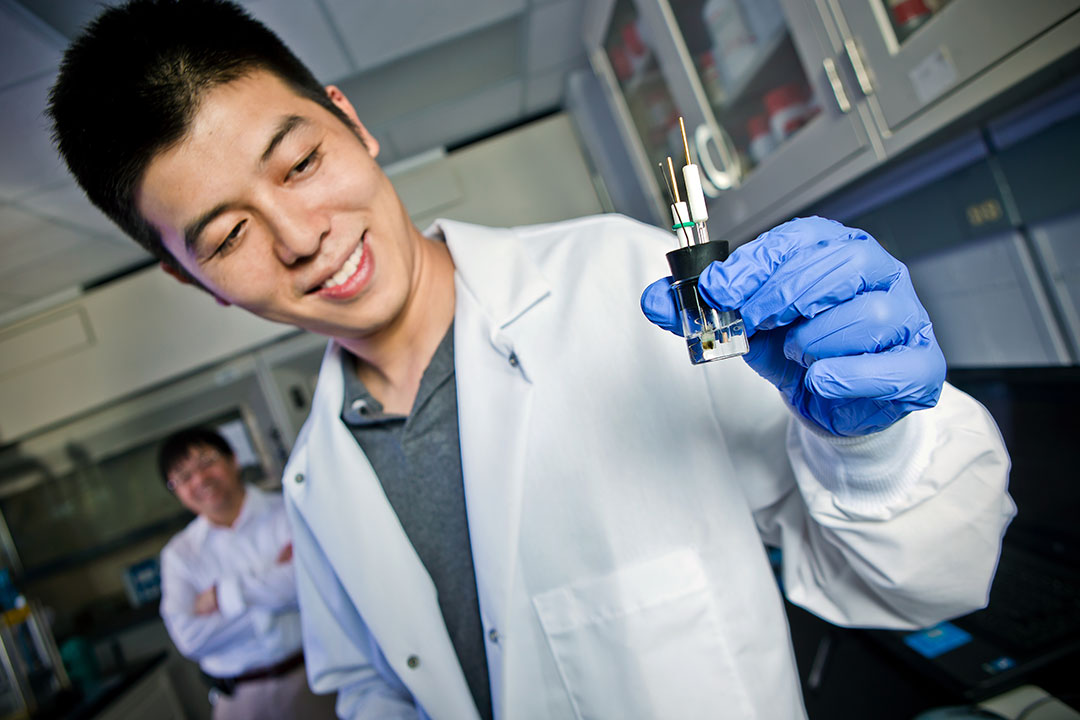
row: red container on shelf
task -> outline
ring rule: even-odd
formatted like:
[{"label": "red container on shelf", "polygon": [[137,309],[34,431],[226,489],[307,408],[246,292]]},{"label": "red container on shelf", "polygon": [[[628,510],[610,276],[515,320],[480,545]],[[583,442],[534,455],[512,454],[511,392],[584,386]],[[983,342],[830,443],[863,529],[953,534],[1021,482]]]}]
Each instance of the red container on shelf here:
[{"label": "red container on shelf", "polygon": [[759,164],[776,148],[776,142],[771,130],[768,116],[764,113],[750,117],[747,128],[749,138],[748,151],[755,164]]},{"label": "red container on shelf", "polygon": [[808,93],[806,88],[796,83],[788,83],[772,90],[765,94],[763,101],[768,114],[770,128],[775,139],[779,142],[785,140],[806,123],[809,118],[807,107]]},{"label": "red container on shelf", "polygon": [[627,82],[633,75],[633,67],[624,49],[621,45],[615,45],[609,49],[609,56],[613,70],[617,78],[621,82]]},{"label": "red container on shelf", "polygon": [[891,9],[893,20],[899,34],[907,36],[933,16],[933,11],[927,6],[924,0],[902,0],[892,5]]}]

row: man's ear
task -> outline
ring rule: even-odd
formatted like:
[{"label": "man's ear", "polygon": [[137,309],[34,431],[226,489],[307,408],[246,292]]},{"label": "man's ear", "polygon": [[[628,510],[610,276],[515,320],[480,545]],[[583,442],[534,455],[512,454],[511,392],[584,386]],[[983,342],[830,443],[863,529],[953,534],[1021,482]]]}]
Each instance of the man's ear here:
[{"label": "man's ear", "polygon": [[[190,278],[174,266],[165,262],[160,262],[159,265],[164,272],[169,275],[182,284],[187,285],[196,285]],[[209,291],[207,291],[215,300],[221,306],[227,307],[232,304]]]},{"label": "man's ear", "polygon": [[159,263],[160,268],[166,273],[182,284],[187,285],[193,284],[191,280],[174,266],[163,261]]},{"label": "man's ear", "polygon": [[336,85],[327,85],[325,89],[328,97],[348,118],[353,125],[372,158],[377,157],[379,150],[379,142],[367,130],[360,121],[354,107],[341,90]]}]

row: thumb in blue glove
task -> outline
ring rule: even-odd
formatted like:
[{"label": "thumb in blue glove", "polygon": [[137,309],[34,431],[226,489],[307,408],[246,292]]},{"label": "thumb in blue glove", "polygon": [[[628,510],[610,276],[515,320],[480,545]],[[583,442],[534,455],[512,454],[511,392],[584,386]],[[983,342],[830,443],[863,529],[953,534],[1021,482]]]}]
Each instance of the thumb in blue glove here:
[{"label": "thumb in blue glove", "polygon": [[[750,352],[743,358],[761,375],[773,383],[801,416],[828,433],[844,436],[863,435],[883,429],[912,411],[935,405],[944,380],[945,364],[928,316],[915,294],[906,268],[867,234],[823,218],[805,218],[783,224],[736,250],[727,261],[709,266],[698,279],[702,296],[715,308],[741,310],[750,342]],[[642,310],[653,323],[678,334],[678,319],[668,290],[670,279],[662,279],[649,286],[642,295]]]}]

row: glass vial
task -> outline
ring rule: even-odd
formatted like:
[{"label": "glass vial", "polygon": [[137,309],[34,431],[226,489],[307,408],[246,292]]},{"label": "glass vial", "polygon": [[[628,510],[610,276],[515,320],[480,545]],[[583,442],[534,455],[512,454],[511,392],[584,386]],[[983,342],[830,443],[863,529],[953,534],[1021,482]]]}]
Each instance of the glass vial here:
[{"label": "glass vial", "polygon": [[727,241],[714,241],[682,248],[666,253],[673,280],[671,288],[676,304],[692,364],[699,364],[745,354],[749,348],[744,326],[740,313],[736,310],[721,311],[712,307],[702,298],[698,289],[698,276],[711,262],[727,260],[728,246]]},{"label": "glass vial", "polygon": [[748,351],[748,344],[741,316],[737,310],[720,311],[711,306],[699,295],[696,276],[683,281],[673,283],[672,288],[681,322],[683,335],[686,340],[691,362],[697,364],[742,355]]}]

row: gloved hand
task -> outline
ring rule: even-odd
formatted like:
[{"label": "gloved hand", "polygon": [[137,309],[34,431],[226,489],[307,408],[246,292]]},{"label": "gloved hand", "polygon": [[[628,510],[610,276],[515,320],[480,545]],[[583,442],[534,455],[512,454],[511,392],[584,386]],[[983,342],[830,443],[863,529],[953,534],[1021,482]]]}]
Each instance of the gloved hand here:
[{"label": "gloved hand", "polygon": [[[815,217],[788,221],[734,251],[725,263],[713,263],[698,278],[702,296],[717,309],[740,309],[749,339],[749,353],[743,357],[757,372],[775,385],[800,415],[828,433],[843,436],[863,435],[882,430],[913,410],[934,407],[939,397],[947,369],[926,311],[916,296],[906,267],[890,255],[869,234],[826,219]],[[642,310],[653,323],[679,335],[681,329],[670,287],[670,277],[652,283],[641,296]]]}]

